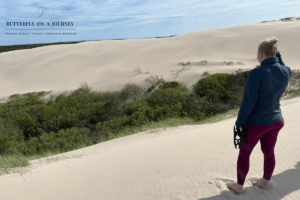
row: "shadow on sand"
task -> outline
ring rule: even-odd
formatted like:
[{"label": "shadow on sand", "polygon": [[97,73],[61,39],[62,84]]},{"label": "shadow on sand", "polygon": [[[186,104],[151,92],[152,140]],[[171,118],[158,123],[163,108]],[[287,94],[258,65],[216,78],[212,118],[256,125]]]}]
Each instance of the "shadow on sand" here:
[{"label": "shadow on sand", "polygon": [[[197,200],[216,200],[221,199],[219,200],[230,199],[265,199],[280,200],[289,194],[299,190],[300,188],[300,161],[295,165],[296,169],[289,169],[277,175],[272,175],[270,182],[270,189],[267,190],[259,188],[258,186],[246,186],[246,182],[251,180],[255,181],[261,178],[249,178],[245,180],[244,188],[244,192],[241,194],[237,194],[230,190],[226,188],[226,189],[220,192],[220,194],[214,196],[202,198]],[[223,182],[231,182],[224,178]],[[290,183],[286,183],[287,180]],[[223,179],[218,179],[221,180]],[[299,195],[300,197],[300,192]]]}]

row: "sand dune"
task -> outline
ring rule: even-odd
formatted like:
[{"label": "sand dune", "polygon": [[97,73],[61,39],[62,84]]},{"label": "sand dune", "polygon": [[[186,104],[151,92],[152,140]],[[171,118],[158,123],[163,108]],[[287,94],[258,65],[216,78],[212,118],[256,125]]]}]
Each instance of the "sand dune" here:
[{"label": "sand dune", "polygon": [[[275,149],[276,165],[270,184],[270,190],[263,190],[250,184],[250,180],[259,180],[263,174],[263,156],[258,142],[251,155],[249,172],[245,182],[245,192],[237,196],[227,189],[226,183],[237,180],[237,161],[239,150],[234,148],[232,130],[237,117],[210,124],[182,126],[156,132],[146,131],[66,153],[65,155],[86,154],[80,158],[71,158],[54,163],[39,164],[40,160],[31,160],[30,172],[23,175],[9,174],[0,177],[0,199],[11,200],[17,199],[40,200],[56,199],[67,200],[85,199],[92,200],[181,200],[250,199],[263,200],[267,199],[278,200],[300,199],[300,159],[299,135],[300,97],[281,102],[281,108],[285,123],[284,128],[280,131]],[[79,44],[50,46],[29,50],[22,50],[0,54],[1,82],[1,90],[5,95],[42,90],[57,89],[63,86],[69,89],[76,88],[81,81],[95,84],[94,90],[119,89],[128,80],[140,82],[150,74],[161,74],[172,79],[172,73],[185,68],[174,80],[185,81],[192,86],[206,70],[212,73],[233,72],[240,68],[252,68],[260,63],[254,59],[259,40],[271,36],[279,38],[279,50],[286,65],[294,69],[300,69],[297,55],[298,41],[297,35],[300,29],[300,20],[284,21],[278,20],[272,22],[255,24],[222,29],[205,30],[169,38],[109,41],[84,42]],[[134,67],[140,67],[141,73],[134,76],[127,74],[132,73]],[[192,62],[190,67],[179,66],[178,62]],[[222,61],[233,61],[233,65],[226,65]],[[200,64],[201,60],[207,60],[209,64]]]},{"label": "sand dune", "polygon": [[[298,58],[298,48],[295,44],[299,43],[300,20],[295,19],[291,21],[283,21],[279,20],[271,22],[239,26],[228,28],[203,30],[173,37],[165,38],[136,39],[101,41],[91,41],[74,44],[66,44],[41,47],[28,50],[19,50],[0,54],[0,84],[1,98],[17,93],[52,90],[57,91],[77,89],[81,83],[85,82],[92,86],[94,91],[107,90],[120,90],[128,82],[141,84],[145,78],[154,75],[161,75],[167,80],[187,81],[189,88],[199,80],[204,71],[212,73],[229,73],[234,72],[239,68],[246,70],[251,69],[260,63],[255,59],[259,40],[274,35],[279,39],[278,45],[283,59],[291,69],[300,69]],[[194,63],[189,69],[182,71],[182,66],[177,63],[189,62]],[[241,62],[245,64],[224,65],[223,61],[236,63]],[[208,61],[210,65],[195,65],[204,60]],[[141,73],[133,76],[135,69],[140,69]]]}]

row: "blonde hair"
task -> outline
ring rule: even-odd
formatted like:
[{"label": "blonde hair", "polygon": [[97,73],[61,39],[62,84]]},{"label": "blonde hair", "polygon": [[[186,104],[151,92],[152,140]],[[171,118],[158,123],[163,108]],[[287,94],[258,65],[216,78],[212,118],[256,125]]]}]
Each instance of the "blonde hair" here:
[{"label": "blonde hair", "polygon": [[271,38],[267,38],[263,40],[262,39],[259,43],[258,51],[262,51],[266,56],[267,57],[275,57],[277,53],[278,49],[278,44],[277,46],[278,39],[276,37],[272,36]]}]

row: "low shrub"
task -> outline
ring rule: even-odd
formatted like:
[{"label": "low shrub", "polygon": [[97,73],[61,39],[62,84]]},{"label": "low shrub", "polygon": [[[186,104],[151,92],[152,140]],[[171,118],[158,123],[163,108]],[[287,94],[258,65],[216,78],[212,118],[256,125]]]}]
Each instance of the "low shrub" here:
[{"label": "low shrub", "polygon": [[219,98],[223,101],[227,101],[230,97],[231,93],[231,86],[229,82],[227,80],[229,76],[233,76],[230,74],[215,74],[201,79],[198,83],[199,83],[195,88],[195,93],[201,97],[205,97],[204,96],[208,97],[208,100],[211,101],[215,96]]}]

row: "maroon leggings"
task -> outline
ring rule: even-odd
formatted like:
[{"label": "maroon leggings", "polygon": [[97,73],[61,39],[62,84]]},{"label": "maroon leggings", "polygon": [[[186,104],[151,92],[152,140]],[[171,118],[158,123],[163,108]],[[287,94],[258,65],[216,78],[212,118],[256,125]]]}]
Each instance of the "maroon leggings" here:
[{"label": "maroon leggings", "polygon": [[283,128],[284,124],[284,120],[281,121],[270,125],[250,125],[245,123],[244,127],[248,130],[244,133],[243,140],[239,153],[237,164],[237,174],[238,184],[244,185],[245,179],[247,174],[249,170],[249,161],[250,155],[252,151],[260,139],[261,149],[264,155],[264,170],[263,179],[270,180],[275,167],[275,160],[274,149],[279,131]]}]

